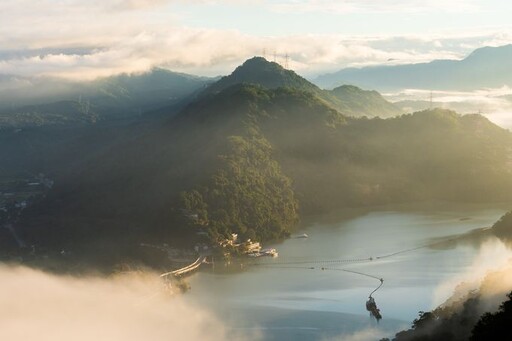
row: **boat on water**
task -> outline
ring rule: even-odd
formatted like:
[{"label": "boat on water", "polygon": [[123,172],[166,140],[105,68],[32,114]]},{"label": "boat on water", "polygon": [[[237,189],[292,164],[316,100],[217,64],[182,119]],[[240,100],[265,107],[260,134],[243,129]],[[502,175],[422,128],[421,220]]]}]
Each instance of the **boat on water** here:
[{"label": "boat on water", "polygon": [[308,238],[308,235],[305,233],[302,234],[297,236],[296,238]]}]

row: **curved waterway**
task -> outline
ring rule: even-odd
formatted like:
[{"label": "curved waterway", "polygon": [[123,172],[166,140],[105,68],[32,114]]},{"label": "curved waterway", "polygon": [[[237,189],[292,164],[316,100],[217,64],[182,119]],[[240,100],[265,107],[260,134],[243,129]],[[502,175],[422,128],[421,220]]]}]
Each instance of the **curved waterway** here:
[{"label": "curved waterway", "polygon": [[[507,250],[489,230],[481,229],[490,226],[510,207],[463,205],[449,208],[445,206],[420,210],[412,208],[382,209],[333,223],[311,223],[295,235],[306,233],[310,238],[291,238],[281,243],[264,246],[277,248],[280,257],[273,259],[268,258],[257,260],[270,265],[245,266],[241,271],[226,271],[223,264],[216,262],[214,270],[201,271],[188,279],[193,289],[184,299],[206,308],[228,325],[235,335],[265,340],[313,340],[338,339],[377,340],[409,326],[419,311],[430,310],[445,301],[459,282],[488,269],[473,269],[483,262],[486,267],[499,266],[500,258],[508,257],[507,251],[497,254],[497,250]],[[373,295],[384,317],[379,324],[370,319],[365,309],[365,302],[370,292],[379,285],[379,280],[349,272],[334,270],[321,270],[321,267],[361,272],[384,279],[384,285]],[[311,261],[363,259],[370,257],[374,260],[359,262],[304,263]],[[410,249],[414,250],[379,259],[375,257]],[[494,252],[492,261],[485,262],[486,249]]]}]

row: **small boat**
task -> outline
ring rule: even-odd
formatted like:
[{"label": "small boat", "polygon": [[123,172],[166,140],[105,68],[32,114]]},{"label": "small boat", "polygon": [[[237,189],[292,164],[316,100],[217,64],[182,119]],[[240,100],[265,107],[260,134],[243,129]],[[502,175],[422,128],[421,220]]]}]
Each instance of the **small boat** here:
[{"label": "small boat", "polygon": [[305,232],[304,234],[299,235],[295,238],[308,238],[308,236]]}]

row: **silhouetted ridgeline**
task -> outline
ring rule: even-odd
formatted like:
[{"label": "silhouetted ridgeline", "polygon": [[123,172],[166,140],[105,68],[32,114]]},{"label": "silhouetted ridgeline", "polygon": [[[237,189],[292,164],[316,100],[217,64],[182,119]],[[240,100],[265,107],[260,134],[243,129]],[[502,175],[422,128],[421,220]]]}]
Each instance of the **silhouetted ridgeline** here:
[{"label": "silhouetted ridgeline", "polygon": [[505,240],[512,240],[512,211],[510,211],[502,217],[493,226],[493,230],[495,234],[503,238],[505,238]]},{"label": "silhouetted ridgeline", "polygon": [[[448,307],[439,308],[431,312],[421,312],[418,318],[414,320],[411,329],[397,333],[392,341],[467,341],[510,340],[512,337],[512,329],[510,328],[512,321],[512,292],[507,295],[508,299],[501,304],[498,310],[492,313],[488,312],[483,313],[481,307],[487,302],[478,294],[474,294],[469,297],[464,297],[465,301],[457,303]],[[389,341],[389,339],[384,339],[380,341]]]}]

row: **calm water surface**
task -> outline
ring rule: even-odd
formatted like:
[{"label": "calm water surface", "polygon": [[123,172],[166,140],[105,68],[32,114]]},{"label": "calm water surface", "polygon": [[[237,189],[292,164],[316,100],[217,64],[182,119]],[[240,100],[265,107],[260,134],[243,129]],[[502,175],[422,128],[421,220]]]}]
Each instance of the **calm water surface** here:
[{"label": "calm water surface", "polygon": [[[460,274],[467,272],[479,252],[481,244],[496,239],[489,231],[471,234],[475,229],[490,226],[507,210],[507,206],[490,208],[466,205],[448,209],[444,207],[425,210],[404,209],[396,210],[380,210],[330,224],[312,223],[295,234],[308,233],[308,239],[292,238],[278,244],[265,246],[278,248],[279,258],[260,260],[273,264],[269,266],[246,266],[244,270],[230,273],[218,261],[214,271],[204,271],[196,274],[189,279],[192,289],[185,299],[210,310],[229,326],[235,334],[255,335],[264,340],[303,340],[350,339],[350,335],[370,339],[389,336],[409,325],[421,310],[429,310],[441,303],[451,294],[450,290],[440,291],[440,285]],[[378,279],[336,270],[323,271],[317,268],[323,267],[357,271],[384,278],[384,286],[374,294],[384,318],[378,325],[368,317],[364,305],[369,293],[379,285]],[[376,257],[433,243],[437,244],[383,259],[356,263],[280,264],[316,260],[338,260]]]}]

